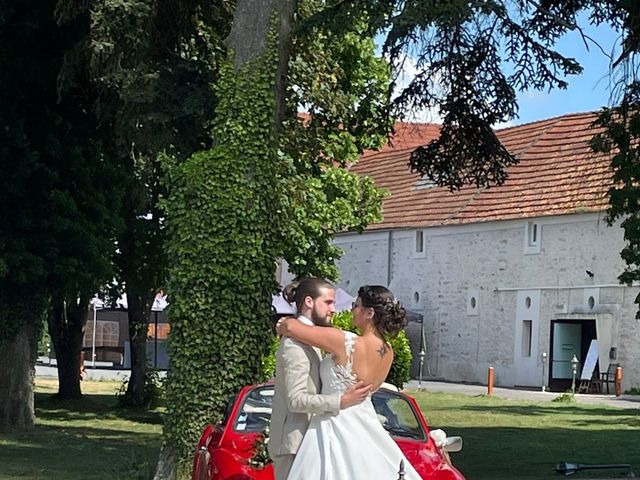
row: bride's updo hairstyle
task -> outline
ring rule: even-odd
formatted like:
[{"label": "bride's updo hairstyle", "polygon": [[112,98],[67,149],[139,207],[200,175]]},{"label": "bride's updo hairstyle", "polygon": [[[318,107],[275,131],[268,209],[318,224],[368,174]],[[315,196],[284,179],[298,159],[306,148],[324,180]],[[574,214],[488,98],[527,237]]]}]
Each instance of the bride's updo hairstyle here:
[{"label": "bride's updo hairstyle", "polygon": [[321,278],[313,277],[305,277],[299,281],[295,281],[287,285],[283,290],[283,297],[288,303],[296,303],[297,311],[301,312],[304,306],[304,300],[308,295],[314,300],[321,296],[321,289],[326,288],[331,289],[335,288],[331,283]]},{"label": "bride's updo hairstyle", "polygon": [[358,296],[361,300],[363,307],[373,308],[374,312],[373,320],[376,330],[384,337],[396,337],[407,325],[406,312],[404,308],[395,298],[392,293],[386,287],[374,285],[374,286],[365,285],[360,288],[358,292]]}]

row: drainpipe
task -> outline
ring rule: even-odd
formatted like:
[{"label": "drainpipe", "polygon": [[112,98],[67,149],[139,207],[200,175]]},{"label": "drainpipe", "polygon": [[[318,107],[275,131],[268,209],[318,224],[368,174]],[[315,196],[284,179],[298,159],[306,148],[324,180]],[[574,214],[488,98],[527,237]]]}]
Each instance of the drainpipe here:
[{"label": "drainpipe", "polygon": [[392,230],[388,230],[388,246],[387,269],[387,287],[390,287],[391,282],[392,278],[392,239],[393,241],[392,234]]}]

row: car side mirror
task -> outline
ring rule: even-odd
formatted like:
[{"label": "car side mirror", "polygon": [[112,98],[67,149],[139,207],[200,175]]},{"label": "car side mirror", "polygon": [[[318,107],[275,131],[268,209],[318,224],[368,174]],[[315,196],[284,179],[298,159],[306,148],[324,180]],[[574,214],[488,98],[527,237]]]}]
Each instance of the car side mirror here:
[{"label": "car side mirror", "polygon": [[445,443],[444,447],[447,452],[452,453],[460,452],[462,450],[463,444],[462,438],[459,436],[453,436],[451,437],[447,437]]}]

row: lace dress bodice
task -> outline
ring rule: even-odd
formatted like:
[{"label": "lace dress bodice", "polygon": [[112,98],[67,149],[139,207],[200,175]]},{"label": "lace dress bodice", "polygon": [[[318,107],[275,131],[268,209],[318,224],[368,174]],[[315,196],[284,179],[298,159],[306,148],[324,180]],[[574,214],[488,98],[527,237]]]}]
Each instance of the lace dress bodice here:
[{"label": "lace dress bodice", "polygon": [[333,355],[328,355],[320,362],[320,376],[322,384],[322,394],[342,394],[357,381],[355,373],[352,371],[353,357],[353,353],[355,345],[356,333],[344,331],[344,344],[347,357],[347,361],[346,365],[340,365],[336,363]]}]

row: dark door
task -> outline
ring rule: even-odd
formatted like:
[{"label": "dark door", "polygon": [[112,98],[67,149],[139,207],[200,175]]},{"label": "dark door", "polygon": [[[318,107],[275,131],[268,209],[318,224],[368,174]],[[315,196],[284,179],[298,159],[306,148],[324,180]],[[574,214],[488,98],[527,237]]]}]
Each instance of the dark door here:
[{"label": "dark door", "polygon": [[566,320],[558,319],[551,321],[549,370],[549,387],[551,391],[563,392],[571,389],[573,374],[571,363],[574,354],[579,362],[575,379],[579,383],[580,374],[591,340],[596,338],[595,320]]}]

